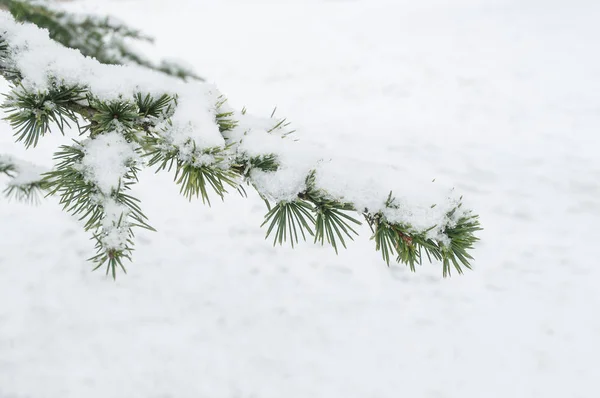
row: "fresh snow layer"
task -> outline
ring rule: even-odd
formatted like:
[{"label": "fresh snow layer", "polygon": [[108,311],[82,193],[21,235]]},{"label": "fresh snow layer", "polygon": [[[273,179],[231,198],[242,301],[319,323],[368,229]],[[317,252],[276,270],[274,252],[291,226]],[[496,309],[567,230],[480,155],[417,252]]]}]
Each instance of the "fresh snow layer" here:
[{"label": "fresh snow layer", "polygon": [[[479,0],[232,1],[109,1],[65,4],[73,8],[112,14],[157,37],[156,48],[147,54],[188,59],[200,74],[213,80],[237,110],[246,105],[252,115],[269,115],[275,105],[300,130],[296,135],[311,154],[328,154],[324,161],[348,171],[335,184],[355,184],[351,176],[371,176],[366,185],[390,187],[400,200],[428,204],[429,194],[414,187],[432,185],[464,195],[466,206],[480,212],[484,228],[472,272],[443,281],[439,264],[425,265],[412,275],[403,265],[387,268],[369,240],[369,227],[362,225],[359,237],[337,256],[331,248],[305,243],[295,249],[272,247],[259,228],[266,208],[256,194],[244,200],[234,192],[209,208],[181,197],[169,174],[141,173],[137,196],[156,233],[138,231],[134,261],[115,283],[84,261],[93,254],[93,243],[77,221],[62,212],[55,198],[36,207],[0,200],[0,396],[4,398],[157,398],[406,397],[425,398],[588,398],[600,395],[597,373],[600,354],[599,275],[595,252],[600,216],[600,57],[597,50],[599,4],[595,1]],[[55,147],[77,136],[46,135],[34,151],[13,143],[12,131],[3,122],[0,126],[0,151],[48,167]],[[320,173],[322,184],[330,183],[327,173]]]}]

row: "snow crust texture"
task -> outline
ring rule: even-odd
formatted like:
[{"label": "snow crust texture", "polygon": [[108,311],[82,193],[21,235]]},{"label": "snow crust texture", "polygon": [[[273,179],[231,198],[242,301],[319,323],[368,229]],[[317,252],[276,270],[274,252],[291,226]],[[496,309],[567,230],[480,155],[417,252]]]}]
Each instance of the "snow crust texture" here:
[{"label": "snow crust texture", "polygon": [[[116,283],[91,269],[86,259],[94,247],[75,220],[63,213],[54,198],[34,207],[0,199],[0,398],[304,398],[308,397],[409,398],[587,398],[599,396],[600,317],[599,269],[595,251],[600,219],[600,57],[597,50],[599,4],[594,1],[483,0],[359,1],[109,1],[66,4],[75,9],[111,13],[157,37],[157,56],[186,59],[204,76],[210,76],[238,110],[244,105],[254,114],[270,114],[274,106],[300,129],[305,155],[288,156],[290,167],[299,168],[328,153],[317,171],[319,183],[346,193],[358,180],[368,193],[383,185],[394,189],[399,201],[425,203],[453,186],[480,215],[485,229],[475,253],[475,271],[443,281],[439,265],[425,265],[414,275],[402,266],[386,267],[368,239],[358,239],[337,257],[331,249],[306,243],[295,249],[272,247],[259,230],[265,207],[255,194],[244,200],[234,194],[208,208],[180,197],[169,175],[142,171],[137,194],[158,233],[137,232],[135,261]],[[46,135],[34,151],[14,143],[10,127],[0,122],[0,152],[48,167],[55,147],[77,136]],[[270,143],[252,141],[269,127],[256,122],[242,144],[249,154]],[[109,189],[122,169],[118,165],[95,177]],[[327,167],[343,168],[358,179],[336,177]],[[273,195],[285,195],[281,185],[273,184]],[[445,190],[428,190],[426,184],[441,185]],[[368,226],[361,227],[361,238],[369,235]],[[98,75],[98,90],[107,87]]]}]

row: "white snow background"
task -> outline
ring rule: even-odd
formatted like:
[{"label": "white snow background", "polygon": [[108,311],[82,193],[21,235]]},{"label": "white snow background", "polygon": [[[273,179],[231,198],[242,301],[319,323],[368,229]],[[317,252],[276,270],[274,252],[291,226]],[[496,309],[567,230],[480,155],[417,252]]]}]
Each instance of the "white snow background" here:
[{"label": "white snow background", "polygon": [[[88,0],[68,7],[112,14],[157,37],[156,47],[143,47],[149,56],[182,58],[219,87],[234,106],[267,116],[274,106],[300,129],[299,138],[338,155],[390,167],[380,177],[390,181],[440,178],[453,184],[480,216],[485,229],[475,251],[474,271],[442,280],[440,264],[425,265],[414,274],[403,266],[386,267],[363,225],[360,237],[337,257],[331,248],[305,243],[295,249],[272,247],[259,227],[266,208],[255,194],[244,200],[234,193],[209,208],[181,197],[169,174],[142,173],[137,193],[156,233],[138,231],[134,261],[115,283],[84,260],[93,254],[93,243],[75,220],[61,211],[55,198],[35,207],[0,199],[0,398],[373,398],[377,397],[486,398],[591,398],[600,396],[600,269],[597,256],[600,216],[600,3],[592,0],[474,0],[234,1],[152,0],[110,1]],[[0,122],[0,150],[48,166],[54,149],[66,138],[47,135],[37,149],[26,151],[13,138],[6,122]]]}]

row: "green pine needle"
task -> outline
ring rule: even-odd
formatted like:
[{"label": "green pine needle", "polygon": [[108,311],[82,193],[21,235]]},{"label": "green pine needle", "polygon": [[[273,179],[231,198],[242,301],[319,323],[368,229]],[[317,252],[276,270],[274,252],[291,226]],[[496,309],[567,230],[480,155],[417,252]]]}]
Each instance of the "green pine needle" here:
[{"label": "green pine needle", "polygon": [[42,181],[32,182],[33,183],[15,185],[11,184],[7,185],[3,192],[8,199],[13,199],[19,202],[34,204],[39,204],[41,199],[44,195],[45,188],[46,188],[45,184]]},{"label": "green pine needle", "polygon": [[222,199],[227,192],[225,185],[236,188],[235,175],[229,170],[211,166],[199,166],[178,162],[175,178],[176,183],[181,186],[180,191],[190,201],[195,197],[201,197],[203,202],[210,206],[210,198],[207,190],[208,186]]},{"label": "green pine needle", "polygon": [[93,104],[93,108],[95,109],[95,113],[92,119],[93,126],[92,131],[92,136],[103,132],[116,131],[123,133],[127,138],[131,138],[131,134],[135,128],[138,121],[138,107],[133,103],[126,101],[120,101],[104,102],[98,101]]},{"label": "green pine needle", "polygon": [[346,247],[344,236],[353,241],[353,235],[359,235],[352,227],[350,223],[360,225],[361,223],[357,220],[344,212],[344,209],[337,208],[332,205],[317,204],[315,208],[316,214],[315,243],[320,242],[323,246],[325,239],[332,245],[337,255],[338,250],[337,239],[345,249]]},{"label": "green pine needle", "polygon": [[[452,227],[448,226],[442,231],[448,240],[436,241],[426,236],[434,227],[418,233],[413,232],[411,227],[387,222],[381,213],[374,216],[365,215],[374,232],[372,238],[376,243],[376,250],[381,251],[384,261],[389,265],[391,256],[395,253],[397,262],[406,264],[414,273],[417,264],[421,266],[424,252],[430,262],[434,259],[442,262],[444,278],[450,276],[453,267],[459,274],[463,274],[463,267],[471,269],[470,262],[473,258],[468,252],[479,239],[473,235],[481,229],[477,216],[467,214],[458,219]],[[447,215],[452,215],[460,205]]]},{"label": "green pine needle", "polygon": [[16,142],[23,142],[26,148],[35,147],[41,137],[50,132],[53,125],[64,135],[65,128],[70,128],[69,121],[77,123],[77,114],[68,106],[83,99],[83,90],[77,87],[62,87],[54,88],[47,92],[30,93],[21,86],[18,86],[8,94],[2,106],[7,115],[4,119],[8,121],[15,132]]},{"label": "green pine needle", "polygon": [[313,203],[316,216],[315,243],[319,242],[323,245],[326,239],[328,244],[331,244],[337,255],[338,251],[338,241],[346,248],[345,236],[353,241],[353,235],[359,235],[353,228],[351,224],[360,225],[362,224],[347,213],[355,211],[353,204],[338,201],[333,198],[324,191],[316,187],[316,171],[312,170],[308,175],[306,179],[307,190],[301,194],[301,197]]},{"label": "green pine needle", "polygon": [[314,233],[312,229],[315,224],[315,220],[312,214],[313,208],[311,204],[305,201],[299,199],[291,202],[279,202],[265,215],[265,219],[261,227],[269,223],[266,234],[267,239],[274,231],[274,237],[273,246],[277,244],[281,245],[286,241],[290,241],[292,247],[299,242],[299,236],[301,235],[303,240],[306,240],[306,233],[314,237]]},{"label": "green pine needle", "polygon": [[126,174],[122,177],[119,185],[110,195],[110,199],[128,209],[126,219],[123,219],[123,213],[117,225],[113,225],[112,228],[126,228],[129,236],[123,249],[119,250],[105,246],[103,239],[105,232],[104,220],[107,216],[101,202],[97,198],[104,195],[95,185],[84,176],[80,166],[85,154],[83,146],[76,141],[74,145],[61,147],[54,157],[58,162],[54,170],[44,174],[43,187],[48,189],[48,195],[59,195],[59,201],[64,210],[83,221],[85,231],[93,231],[93,237],[96,241],[96,255],[89,260],[96,264],[95,270],[107,263],[107,273],[111,270],[113,278],[116,278],[116,269],[120,268],[124,270],[123,259],[131,259],[130,255],[133,250],[133,228],[137,227],[155,231],[147,222],[147,218],[143,213],[138,199],[127,193],[137,181],[138,168],[134,165],[130,165]]},{"label": "green pine needle", "polygon": [[138,92],[135,96],[136,105],[138,109],[139,116],[144,117],[159,117],[170,114],[173,108],[173,104],[174,100],[172,96],[164,94],[156,99],[149,94],[145,96]]},{"label": "green pine needle", "polygon": [[451,272],[451,263],[459,274],[463,273],[462,267],[471,269],[470,260],[474,259],[467,251],[473,249],[474,245],[479,239],[474,234],[481,229],[478,215],[466,214],[457,221],[455,226],[446,228],[444,232],[450,240],[450,246],[442,246],[442,250],[443,272],[444,276],[450,276]]},{"label": "green pine needle", "polygon": [[[143,155],[150,158],[147,164],[151,167],[158,165],[156,172],[175,168],[174,180],[180,187],[180,193],[190,201],[195,197],[201,197],[204,204],[210,205],[209,188],[222,199],[227,191],[226,186],[239,189],[235,169],[224,167],[225,156],[223,148],[212,148],[201,150],[196,149],[195,143],[190,141],[192,157],[180,158],[180,149],[167,143],[163,138],[156,136],[148,136],[144,145],[147,152]],[[198,162],[199,158],[208,155],[213,156],[213,164],[203,164]]]},{"label": "green pine needle", "polygon": [[95,247],[97,251],[97,254],[87,260],[97,265],[91,271],[96,271],[106,265],[106,275],[111,275],[114,281],[115,280],[118,267],[126,274],[128,274],[122,260],[126,259],[132,261],[131,257],[132,249],[120,250],[110,249],[108,250],[104,249],[101,239],[98,236],[94,235],[92,239],[95,239],[97,242]]},{"label": "green pine needle", "polygon": [[249,163],[250,163],[248,171],[252,169],[256,169],[260,170],[264,172],[273,172],[277,171],[279,167],[279,163],[276,155],[272,154],[266,154],[268,155],[263,155],[250,158]]}]

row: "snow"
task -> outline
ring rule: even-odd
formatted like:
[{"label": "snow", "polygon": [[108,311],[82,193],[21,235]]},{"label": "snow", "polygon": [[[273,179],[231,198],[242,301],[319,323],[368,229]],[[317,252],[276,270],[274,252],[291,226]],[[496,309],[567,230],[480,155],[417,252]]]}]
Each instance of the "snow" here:
[{"label": "snow", "polygon": [[[298,136],[307,147],[326,153],[356,172],[377,168],[376,181],[390,187],[399,198],[420,203],[411,184],[451,186],[480,214],[484,228],[472,271],[460,277],[442,280],[440,264],[425,265],[412,274],[403,266],[387,268],[369,240],[369,227],[362,225],[359,237],[337,256],[332,249],[308,243],[294,248],[272,247],[258,227],[266,210],[257,194],[245,199],[232,193],[209,208],[181,197],[169,174],[141,173],[137,194],[156,233],[137,232],[134,261],[115,283],[85,261],[93,252],[93,245],[76,221],[61,211],[54,198],[36,207],[0,201],[0,397],[162,397],[284,397],[553,398],[597,396],[600,322],[595,310],[600,306],[596,249],[600,219],[600,136],[600,56],[596,50],[600,6],[596,1],[466,0],[244,1],[94,1],[66,6],[111,13],[157,37],[155,55],[187,59],[201,75],[213,80],[236,108],[246,105],[254,114],[269,115],[274,106],[299,129]],[[24,151],[4,122],[0,127],[0,150],[48,167],[55,147],[70,137],[46,135],[35,150]]]},{"label": "snow", "polygon": [[[102,65],[93,59],[79,56],[77,52],[48,41],[47,32],[30,25],[19,24],[11,20],[8,14],[2,14],[0,20],[6,27],[5,35],[10,46],[10,59],[21,73],[23,86],[31,90],[48,90],[51,76],[66,85],[86,88],[90,94],[107,101],[130,100],[137,93],[159,96],[168,93],[178,99],[174,113],[168,120],[158,120],[153,130],[165,137],[165,146],[174,145],[180,160],[201,165],[211,163],[223,167],[216,157],[208,156],[203,152],[219,146],[226,154],[225,141],[216,122],[216,114],[232,108],[219,109],[221,93],[211,84],[183,83],[135,66],[125,66]],[[285,121],[272,118],[261,120],[233,111],[232,119],[237,122],[237,128],[225,137],[234,143],[233,149],[239,153],[252,156],[261,147],[266,150],[261,155],[277,154],[278,170],[266,174],[260,171],[248,173],[251,182],[264,197],[274,201],[290,201],[297,197],[305,187],[304,180],[317,165],[319,158],[311,155],[298,144],[289,147],[290,140],[281,140],[292,133]],[[390,188],[380,182],[379,187],[371,189],[374,174],[380,172],[370,166],[369,174],[360,180],[355,172],[351,176],[353,184],[333,184],[331,192],[325,185],[319,186],[333,198],[341,198],[354,204],[356,208],[374,214],[381,212],[390,213],[390,220],[410,226],[417,233],[435,228],[432,236],[439,242],[445,242],[449,239],[444,233],[448,224],[445,215],[457,201],[450,198],[433,212],[430,204],[421,205],[424,201],[413,203],[419,211],[403,208],[405,201],[398,201],[398,210],[391,211],[385,207],[385,200]],[[319,162],[320,174],[332,173],[331,182],[338,181],[341,176],[349,175],[347,167],[338,163]],[[412,190],[421,193],[431,187],[412,183]],[[271,121],[272,126],[263,131],[262,126]],[[237,153],[229,153],[230,158],[236,157]],[[105,76],[112,76],[108,83]],[[439,192],[431,195],[440,197]],[[342,190],[351,188],[352,192]]]},{"label": "snow", "polygon": [[83,174],[87,180],[99,188],[100,192],[106,196],[110,196],[113,191],[117,190],[121,183],[122,178],[127,174],[132,164],[139,160],[136,151],[135,145],[126,141],[122,135],[116,132],[109,132],[82,142],[82,149],[84,153],[80,166]]}]

